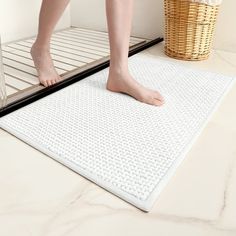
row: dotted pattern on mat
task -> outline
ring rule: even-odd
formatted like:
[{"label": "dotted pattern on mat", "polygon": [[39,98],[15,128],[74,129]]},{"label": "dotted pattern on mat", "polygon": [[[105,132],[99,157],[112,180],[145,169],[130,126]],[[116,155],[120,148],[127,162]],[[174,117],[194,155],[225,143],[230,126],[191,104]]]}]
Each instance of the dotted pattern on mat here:
[{"label": "dotted pattern on mat", "polygon": [[50,150],[62,159],[66,159],[84,169],[99,181],[108,182],[113,186],[115,193],[117,188],[126,194],[131,195],[137,199],[144,201],[149,197],[154,189],[165,176],[169,169],[189,144],[215,106],[217,102],[231,82],[232,78],[203,71],[196,71],[165,60],[153,58],[147,55],[135,55],[129,59],[131,73],[143,85],[161,92],[165,98],[166,104],[160,108],[139,102],[127,95],[110,92],[105,89],[108,73],[108,68],[102,71],[33,103],[0,119],[0,124],[8,126],[10,130],[15,130],[20,134],[24,134],[31,142]]}]

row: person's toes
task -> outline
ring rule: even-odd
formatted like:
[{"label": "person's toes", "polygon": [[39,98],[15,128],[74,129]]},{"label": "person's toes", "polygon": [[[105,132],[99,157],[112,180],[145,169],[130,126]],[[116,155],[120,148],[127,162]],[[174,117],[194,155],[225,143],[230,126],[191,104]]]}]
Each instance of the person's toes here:
[{"label": "person's toes", "polygon": [[163,102],[161,99],[160,94],[158,96],[158,92],[155,91],[152,95],[151,93],[149,97],[146,97],[146,101],[143,101],[151,105],[160,106],[164,103]]},{"label": "person's toes", "polygon": [[164,98],[160,93],[156,91],[154,94],[154,98],[160,100],[162,102],[164,102]]},{"label": "person's toes", "polygon": [[56,83],[56,79],[52,79],[51,81],[51,85],[54,85]]},{"label": "person's toes", "polygon": [[156,91],[154,91],[153,94],[153,98],[160,101],[162,103],[164,103],[164,99],[160,93]]},{"label": "person's toes", "polygon": [[51,81],[50,80],[46,80],[47,87],[51,86]]},{"label": "person's toes", "polygon": [[51,80],[49,81],[51,81],[51,85],[54,85],[55,84],[55,80],[53,79]]},{"label": "person's toes", "polygon": [[157,101],[159,100],[157,100],[151,96],[148,96],[144,99],[140,100],[141,102],[146,103],[150,105],[155,105],[159,103]]},{"label": "person's toes", "polygon": [[56,79],[46,80],[40,80],[40,83],[46,87],[52,86],[53,85],[57,83],[58,81],[59,83],[59,77],[54,78]]},{"label": "person's toes", "polygon": [[45,80],[40,80],[40,82],[43,86],[47,87],[48,85],[47,86],[47,81]]},{"label": "person's toes", "polygon": [[55,84],[54,80],[52,79],[50,80],[51,86]]},{"label": "person's toes", "polygon": [[46,83],[46,87],[49,87],[50,85],[50,81],[46,80],[45,83]]},{"label": "person's toes", "polygon": [[157,106],[159,106],[163,105],[163,102],[158,99],[153,98],[155,99],[153,99],[153,104]]}]

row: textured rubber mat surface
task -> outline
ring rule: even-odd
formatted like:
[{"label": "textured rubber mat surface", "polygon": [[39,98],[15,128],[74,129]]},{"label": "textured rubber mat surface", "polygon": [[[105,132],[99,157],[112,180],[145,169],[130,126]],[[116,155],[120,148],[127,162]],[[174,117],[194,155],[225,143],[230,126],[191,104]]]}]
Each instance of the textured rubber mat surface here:
[{"label": "textured rubber mat surface", "polygon": [[208,72],[193,70],[165,60],[152,57],[147,55],[137,54],[129,59],[131,73],[141,83],[150,88],[159,90],[165,98],[166,102],[164,106],[160,107],[151,106],[137,101],[130,96],[111,92],[105,89],[108,72],[108,68],[104,70],[18,110],[0,119],[0,126],[4,129],[41,151],[116,195],[145,211],[149,211],[153,205],[158,195],[175,171],[217,107],[222,99],[234,82],[234,78],[223,76]]}]

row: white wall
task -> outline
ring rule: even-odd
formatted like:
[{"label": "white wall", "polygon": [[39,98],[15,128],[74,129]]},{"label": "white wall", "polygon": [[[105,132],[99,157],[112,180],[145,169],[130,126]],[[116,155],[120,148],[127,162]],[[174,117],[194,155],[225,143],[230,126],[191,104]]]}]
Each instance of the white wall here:
[{"label": "white wall", "polygon": [[[38,17],[41,1],[41,0],[0,0],[0,33],[3,42],[9,42],[37,34]],[[71,12],[69,6],[55,29],[60,29],[69,27],[71,25],[100,30],[106,30],[105,0],[71,0]],[[163,36],[164,30],[163,0],[135,0],[135,4],[133,26],[132,35],[137,36],[151,38],[159,36]],[[234,11],[236,8],[236,0],[223,0],[220,10],[215,34],[214,47],[218,49],[227,50],[236,52],[236,15]]]},{"label": "white wall", "polygon": [[[163,0],[135,0],[134,18],[132,35],[150,38],[154,38],[156,36],[163,36],[164,30]],[[77,26],[94,29],[101,30],[106,30],[106,26],[105,9],[104,5],[106,0],[72,0],[71,5],[71,13],[72,25]],[[236,15],[235,11],[236,7],[236,0],[223,0],[220,10],[219,16],[217,22],[214,40],[214,48],[236,52]]]},{"label": "white wall", "polygon": [[214,46],[215,48],[224,50],[229,51],[236,52],[236,4],[236,0],[223,0],[223,2],[221,6],[220,7],[219,15],[218,16],[215,34]]},{"label": "white wall", "polygon": [[[23,38],[36,35],[37,33],[38,18],[41,2],[41,0],[0,0],[0,33],[3,43],[17,40]],[[69,27],[71,25],[70,12],[69,6],[65,13],[55,29],[61,29]]]},{"label": "white wall", "polygon": [[[132,35],[136,36],[152,38],[163,35],[163,23],[164,19],[163,10],[163,1],[157,0],[135,0],[135,5],[134,14]],[[79,26],[92,29],[102,30],[106,30],[107,28],[105,10],[105,0],[71,0],[71,17],[73,26]]]}]

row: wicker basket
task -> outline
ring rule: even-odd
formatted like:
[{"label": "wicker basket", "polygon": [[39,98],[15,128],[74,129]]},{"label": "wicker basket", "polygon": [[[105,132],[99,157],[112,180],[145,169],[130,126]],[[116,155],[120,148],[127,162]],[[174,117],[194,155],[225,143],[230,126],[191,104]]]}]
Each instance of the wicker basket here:
[{"label": "wicker basket", "polygon": [[186,60],[202,60],[207,59],[210,53],[214,29],[215,28],[216,18],[218,13],[219,5],[213,6],[186,0],[165,0],[165,52],[168,56],[179,59]]}]

